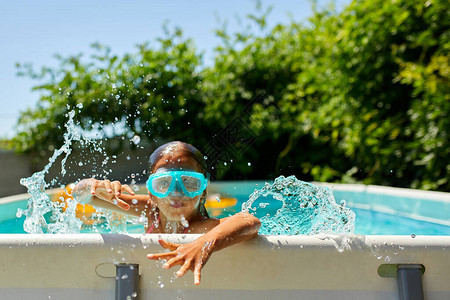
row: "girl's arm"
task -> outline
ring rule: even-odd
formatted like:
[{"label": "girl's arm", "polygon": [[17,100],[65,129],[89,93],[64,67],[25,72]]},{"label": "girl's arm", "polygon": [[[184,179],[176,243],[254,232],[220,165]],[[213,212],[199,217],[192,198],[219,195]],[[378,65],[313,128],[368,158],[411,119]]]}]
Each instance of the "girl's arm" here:
[{"label": "girl's arm", "polygon": [[194,271],[194,282],[196,285],[200,284],[201,274],[201,270],[208,260],[212,253],[240,242],[251,239],[257,236],[261,224],[258,218],[255,217],[247,212],[240,212],[229,218],[221,219],[219,224],[211,230],[192,242],[187,244],[175,244],[159,239],[160,245],[172,252],[156,254],[149,254],[147,257],[154,260],[165,259],[169,260],[162,267],[167,269],[177,265],[181,265],[180,270],[176,274],[177,277],[181,277],[189,270]]},{"label": "girl's arm", "polygon": [[[127,185],[123,185],[118,181],[111,182],[108,180],[97,180],[93,178],[85,179],[79,182],[72,191],[72,194],[78,202],[85,204],[89,204],[99,208],[107,209],[113,211],[127,214],[135,216],[140,216],[142,211],[143,211],[151,204],[149,195],[136,195],[132,189]],[[123,192],[126,192],[130,194],[124,194]]]}]

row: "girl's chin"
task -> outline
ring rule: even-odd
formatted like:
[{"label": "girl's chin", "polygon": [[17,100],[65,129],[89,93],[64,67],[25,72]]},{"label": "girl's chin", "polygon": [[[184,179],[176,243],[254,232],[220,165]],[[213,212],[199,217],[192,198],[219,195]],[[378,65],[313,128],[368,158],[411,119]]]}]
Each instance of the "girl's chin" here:
[{"label": "girl's chin", "polygon": [[180,221],[185,218],[185,219],[189,219],[189,216],[196,213],[195,212],[198,208],[198,200],[197,202],[181,200],[177,201],[171,200],[167,200],[158,204],[161,211],[166,217],[169,221]]},{"label": "girl's chin", "polygon": [[171,221],[180,221],[183,219],[188,218],[188,216],[192,214],[192,211],[188,209],[185,209],[188,207],[183,207],[177,208],[170,206],[169,206],[167,210],[168,211],[163,212],[167,219]]}]

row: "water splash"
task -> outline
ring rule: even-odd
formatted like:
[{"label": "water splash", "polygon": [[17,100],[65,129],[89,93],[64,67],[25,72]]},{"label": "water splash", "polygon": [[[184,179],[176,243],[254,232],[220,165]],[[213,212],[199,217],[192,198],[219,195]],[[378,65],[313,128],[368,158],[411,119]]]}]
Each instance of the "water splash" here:
[{"label": "water splash", "polygon": [[45,176],[49,171],[50,168],[59,156],[64,155],[61,164],[61,174],[64,175],[66,171],[64,166],[72,150],[70,146],[73,140],[80,140],[81,136],[77,131],[73,120],[75,113],[72,109],[68,114],[69,119],[65,126],[68,129],[64,135],[64,143],[62,147],[54,151],[54,152],[48,163],[43,170],[35,173],[30,177],[21,179],[20,184],[26,187],[31,198],[28,199],[27,209],[18,211],[17,217],[25,216],[24,226],[24,230],[29,233],[76,233],[80,232],[82,221],[76,218],[75,213],[76,201],[69,202],[68,207],[64,210],[61,208],[59,203],[51,201],[49,197],[44,190],[50,185],[45,182]]},{"label": "water splash", "polygon": [[[353,233],[355,224],[355,213],[345,206],[345,201],[339,205],[336,203],[331,191],[327,188],[316,186],[310,183],[298,180],[295,176],[284,177],[284,176],[277,177],[273,184],[266,183],[262,189],[256,190],[250,195],[249,200],[242,205],[242,210],[251,212],[259,217],[262,224],[259,234],[265,234],[280,235],[284,234],[289,235],[331,233],[337,234],[342,233]],[[281,201],[281,208],[277,209],[273,215],[267,214],[263,216],[259,216],[261,208],[265,207],[265,212],[275,203],[271,200],[268,208],[266,203],[252,207],[255,201],[260,197],[271,196],[276,200]]]},{"label": "water splash", "polygon": [[[63,177],[67,174],[66,167],[66,163],[72,152],[72,147],[74,142],[80,145],[83,152],[86,150],[90,151],[90,155],[84,155],[82,160],[90,156],[93,158],[98,154],[102,157],[98,174],[96,164],[97,163],[88,161],[78,162],[78,166],[92,166],[93,177],[97,177],[108,176],[112,170],[104,167],[109,163],[110,157],[106,155],[105,150],[102,146],[102,141],[92,136],[92,132],[84,132],[79,125],[74,122],[75,112],[73,109],[67,114],[68,120],[65,125],[66,129],[64,136],[64,142],[60,149],[55,150],[48,163],[43,170],[35,173],[30,177],[21,179],[20,183],[26,187],[30,196],[28,200],[27,209],[23,210],[19,209],[16,215],[19,218],[25,215],[24,230],[29,233],[69,233],[92,232],[108,232],[127,233],[128,230],[135,230],[143,226],[140,218],[113,213],[109,211],[97,208],[88,224],[84,224],[82,220],[78,219],[76,215],[78,202],[66,189],[66,193],[60,198],[61,202],[55,201],[51,201],[50,197],[45,193],[45,188],[59,184],[59,176]],[[49,174],[49,170],[60,156],[63,156],[61,162],[61,172],[47,184],[44,177]],[[82,108],[80,104],[75,107]],[[98,131],[99,127],[93,129]],[[114,154],[111,158],[115,159]]]}]

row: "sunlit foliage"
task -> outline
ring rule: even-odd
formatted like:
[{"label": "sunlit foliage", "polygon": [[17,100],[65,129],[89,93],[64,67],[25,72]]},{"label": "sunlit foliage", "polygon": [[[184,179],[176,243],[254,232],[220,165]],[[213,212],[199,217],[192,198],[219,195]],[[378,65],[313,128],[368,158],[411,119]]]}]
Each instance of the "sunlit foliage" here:
[{"label": "sunlit foliage", "polygon": [[60,68],[46,69],[39,75],[26,65],[19,68],[21,73],[47,80],[45,84],[35,87],[42,95],[37,107],[23,113],[18,123],[19,133],[13,140],[14,147],[21,152],[39,152],[60,145],[67,111],[78,105],[78,120],[84,129],[99,128],[108,124],[120,123],[122,131],[115,134],[131,137],[136,134],[157,144],[172,139],[184,140],[202,148],[238,118],[243,131],[256,138],[238,153],[228,153],[214,166],[218,178],[233,179],[251,178],[256,179],[294,174],[305,180],[341,182],[356,182],[449,191],[450,151],[449,142],[450,116],[449,82],[450,18],[447,0],[368,0],[353,2],[342,11],[317,10],[307,22],[266,27],[267,13],[249,17],[249,22],[261,30],[259,35],[246,30],[230,36],[223,28],[216,33],[223,40],[217,47],[213,66],[204,66],[201,55],[189,40],[184,39],[180,30],[171,32],[154,44],[143,44],[133,53],[118,57],[110,54],[109,48],[96,45],[98,54],[89,60],[79,56],[60,58]]}]

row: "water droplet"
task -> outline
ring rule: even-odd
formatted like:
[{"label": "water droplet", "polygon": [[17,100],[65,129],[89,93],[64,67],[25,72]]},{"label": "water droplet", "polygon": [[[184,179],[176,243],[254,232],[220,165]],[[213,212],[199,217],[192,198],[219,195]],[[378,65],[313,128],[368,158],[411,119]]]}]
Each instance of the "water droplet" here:
[{"label": "water droplet", "polygon": [[83,105],[84,104],[80,103],[76,105],[76,107],[81,109],[82,107],[83,109]]},{"label": "water droplet", "polygon": [[188,228],[189,226],[189,222],[183,217],[185,216],[181,216],[181,220],[180,221],[183,227]]},{"label": "water droplet", "polygon": [[141,139],[138,135],[136,135],[132,138],[132,142],[136,145],[140,143]]},{"label": "water droplet", "polygon": [[132,201],[132,204],[137,204],[138,202],[138,200],[136,199],[132,199],[131,203]]},{"label": "water droplet", "polygon": [[79,166],[83,166],[83,162],[80,161],[78,164]]},{"label": "water droplet", "polygon": [[251,166],[251,164],[252,163],[248,162],[248,166]]}]

